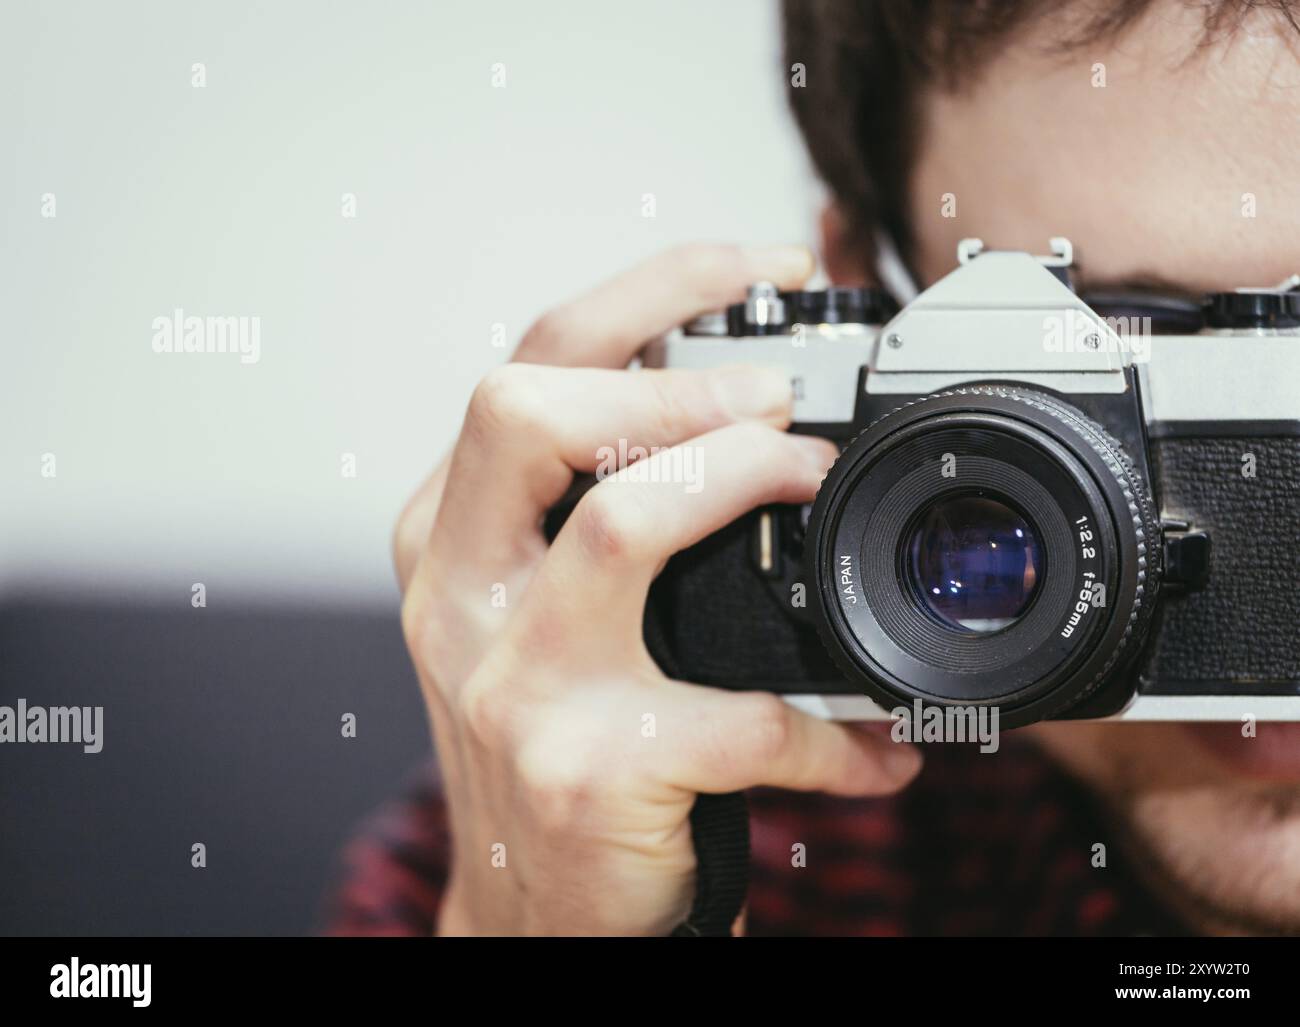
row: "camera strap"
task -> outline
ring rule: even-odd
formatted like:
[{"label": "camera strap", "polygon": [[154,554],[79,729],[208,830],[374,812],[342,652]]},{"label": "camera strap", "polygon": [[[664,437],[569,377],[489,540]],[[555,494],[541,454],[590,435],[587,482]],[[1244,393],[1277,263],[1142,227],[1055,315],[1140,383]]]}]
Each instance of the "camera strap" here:
[{"label": "camera strap", "polygon": [[701,794],[697,796],[689,818],[697,863],[695,900],[688,916],[673,932],[672,937],[730,937],[732,926],[742,909],[747,893],[749,873],[750,839],[747,802],[743,792],[722,794]]},{"label": "camera strap", "polygon": [[[746,900],[749,878],[750,836],[747,801],[742,791],[722,794],[697,794],[689,818],[697,865],[694,903],[686,919],[673,930],[672,937],[727,937]],[[664,672],[671,677],[680,677],[680,670],[665,637],[664,624],[651,591],[651,601],[647,603],[644,630],[647,646]]]}]

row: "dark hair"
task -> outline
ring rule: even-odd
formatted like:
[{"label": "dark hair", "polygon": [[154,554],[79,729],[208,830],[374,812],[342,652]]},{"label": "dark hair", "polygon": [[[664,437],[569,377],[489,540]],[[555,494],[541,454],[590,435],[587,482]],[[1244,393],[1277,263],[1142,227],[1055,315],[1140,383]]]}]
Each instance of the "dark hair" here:
[{"label": "dark hair", "polygon": [[[850,241],[868,270],[875,272],[875,236],[882,231],[892,239],[906,265],[911,266],[914,239],[909,221],[908,183],[916,156],[926,90],[955,91],[1000,48],[1053,14],[1059,17],[1068,4],[1058,0],[782,0],[789,101],[817,171],[837,201]],[[1064,53],[1091,42],[1117,37],[1136,22],[1157,0],[1095,0],[1087,5],[1073,5],[1050,49]],[[1205,13],[1205,42],[1237,27],[1248,14],[1259,7],[1279,12],[1298,30],[1291,0],[1198,0]],[[796,63],[806,69],[802,84],[791,70]]]}]

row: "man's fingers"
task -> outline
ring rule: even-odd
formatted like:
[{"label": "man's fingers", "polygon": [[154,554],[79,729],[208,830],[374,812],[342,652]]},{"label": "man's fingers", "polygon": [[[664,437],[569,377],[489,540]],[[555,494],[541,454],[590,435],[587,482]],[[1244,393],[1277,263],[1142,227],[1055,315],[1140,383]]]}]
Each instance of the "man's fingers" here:
[{"label": "man's fingers", "polygon": [[[598,483],[580,500],[552,546],[525,602],[522,631],[561,623],[570,631],[590,633],[589,625],[599,624],[613,646],[624,647],[633,636],[639,639],[646,592],[655,575],[674,553],[690,546],[759,505],[806,502],[813,497],[838,450],[824,439],[788,434],[755,422],[725,427],[656,454]],[[574,640],[586,653],[597,654],[586,637]]]},{"label": "man's fingers", "polygon": [[770,281],[783,289],[795,289],[804,283],[814,268],[811,252],[803,246],[740,247],[731,245],[691,244],[665,252],[602,285],[582,297],[549,311],[527,332],[514,357],[518,361],[575,366],[624,367],[646,341],[694,317],[741,300],[747,286],[757,281]]},{"label": "man's fingers", "polygon": [[568,489],[574,472],[614,471],[627,460],[747,417],[775,425],[788,423],[792,392],[787,378],[771,369],[731,367],[700,372],[679,370],[627,372],[597,369],[562,369],[514,363],[495,371],[476,391],[452,459],[429,551],[452,566],[471,560],[476,570],[492,575],[519,555],[520,547],[538,544],[540,518]]},{"label": "man's fingers", "polygon": [[[699,244],[667,251],[585,295],[544,315],[522,341],[513,359],[524,363],[623,368],[645,341],[697,315],[742,299],[745,286],[764,279],[786,289],[801,286],[814,267],[810,250],[800,246],[743,247]],[[423,483],[405,507],[394,536],[394,562],[403,592],[413,573],[416,560],[428,540],[446,485],[449,460],[445,458],[434,473]]]},{"label": "man's fingers", "polygon": [[766,786],[850,796],[880,795],[895,791],[913,778],[922,765],[921,752],[913,746],[895,742],[878,728],[824,721],[791,707],[772,693],[735,693],[674,682],[670,686],[685,713],[679,725],[657,718],[657,737],[664,741],[674,784],[692,791],[724,792]]}]

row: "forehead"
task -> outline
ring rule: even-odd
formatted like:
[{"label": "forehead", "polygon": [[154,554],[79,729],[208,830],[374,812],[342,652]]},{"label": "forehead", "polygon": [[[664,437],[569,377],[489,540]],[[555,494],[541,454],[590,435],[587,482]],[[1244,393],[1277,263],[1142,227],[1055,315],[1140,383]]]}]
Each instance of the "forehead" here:
[{"label": "forehead", "polygon": [[928,282],[952,269],[957,239],[976,235],[992,246],[1046,252],[1048,235],[1065,235],[1074,241],[1085,276],[1111,278],[1150,275],[1183,284],[1191,291],[1275,283],[1300,269],[1300,67],[1294,30],[1273,18],[1252,18],[1231,36],[1202,46],[1203,22],[1196,11],[1159,7],[1119,39],[1080,47],[1065,54],[1044,52],[1045,37],[1012,42],[967,85],[929,97],[912,186],[913,221],[919,242],[918,271]]}]

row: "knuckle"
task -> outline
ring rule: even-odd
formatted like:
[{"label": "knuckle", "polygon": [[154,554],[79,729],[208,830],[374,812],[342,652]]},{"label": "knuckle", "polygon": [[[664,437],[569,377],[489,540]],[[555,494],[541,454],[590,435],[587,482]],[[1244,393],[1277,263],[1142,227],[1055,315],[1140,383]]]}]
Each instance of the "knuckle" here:
[{"label": "knuckle", "polygon": [[416,517],[414,510],[417,500],[414,496],[407,503],[398,517],[394,525],[391,538],[391,554],[394,565],[400,569],[424,544],[426,540],[422,536],[422,522]]},{"label": "knuckle", "polygon": [[503,430],[536,428],[544,421],[546,408],[542,400],[540,373],[536,366],[519,363],[508,363],[492,370],[477,385],[471,397],[467,419],[468,426],[484,435],[491,435]]},{"label": "knuckle", "polygon": [[413,577],[422,551],[427,546],[441,501],[449,464],[449,457],[444,457],[437,465],[429,478],[408,498],[394,524],[391,537],[391,553],[404,595]]},{"label": "knuckle", "polygon": [[634,498],[630,489],[613,487],[617,483],[607,482],[592,489],[579,503],[573,515],[580,542],[585,552],[598,560],[619,561],[635,560],[645,549],[652,526],[643,505]]},{"label": "knuckle", "polygon": [[433,591],[416,582],[406,592],[401,601],[399,613],[402,633],[412,663],[423,686],[427,686],[426,697],[435,693],[445,697],[450,694],[450,684],[460,676],[443,627],[448,611]]},{"label": "knuckle", "polygon": [[745,730],[760,758],[773,758],[784,751],[791,739],[794,729],[793,710],[775,694],[764,693],[755,696],[749,700]]},{"label": "knuckle", "polygon": [[433,668],[433,654],[436,649],[436,643],[432,636],[436,618],[431,609],[430,599],[422,588],[413,587],[408,589],[401,602],[400,611],[401,628],[410,656],[418,669],[429,673]]},{"label": "knuckle", "polygon": [[412,588],[408,590],[401,602],[400,611],[400,622],[404,638],[413,650],[418,648],[418,642],[423,636],[426,622],[424,598],[420,590]]},{"label": "knuckle", "polygon": [[489,747],[494,746],[511,736],[517,713],[517,706],[505,689],[494,685],[486,685],[470,681],[462,690],[459,697],[460,718],[471,738],[475,741]]}]

